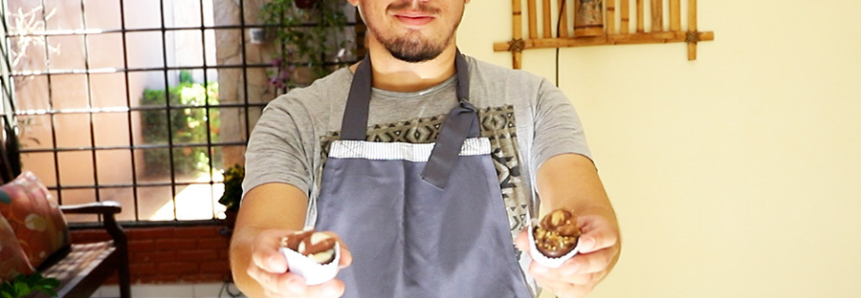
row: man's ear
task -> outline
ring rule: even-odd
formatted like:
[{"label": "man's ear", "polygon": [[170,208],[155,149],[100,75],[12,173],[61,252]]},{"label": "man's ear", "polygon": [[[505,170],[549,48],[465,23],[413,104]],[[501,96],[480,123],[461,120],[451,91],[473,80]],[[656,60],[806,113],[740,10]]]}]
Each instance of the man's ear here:
[{"label": "man's ear", "polygon": [[355,7],[358,7],[359,3],[358,4],[358,0],[348,0],[346,1]]}]

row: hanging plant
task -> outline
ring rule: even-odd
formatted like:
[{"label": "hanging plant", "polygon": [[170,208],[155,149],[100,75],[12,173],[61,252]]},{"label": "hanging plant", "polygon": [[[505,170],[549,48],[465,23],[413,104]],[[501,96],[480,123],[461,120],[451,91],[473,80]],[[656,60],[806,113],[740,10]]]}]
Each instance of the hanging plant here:
[{"label": "hanging plant", "polygon": [[310,69],[311,81],[331,73],[334,69],[330,64],[339,62],[346,53],[346,40],[343,33],[344,29],[347,25],[347,18],[344,13],[345,1],[341,0],[272,0],[261,7],[261,20],[272,29],[266,35],[274,37],[276,45],[281,49],[273,59],[272,65],[275,70],[269,73],[270,85],[280,89],[291,89],[298,85],[295,74],[297,68],[306,67]]}]

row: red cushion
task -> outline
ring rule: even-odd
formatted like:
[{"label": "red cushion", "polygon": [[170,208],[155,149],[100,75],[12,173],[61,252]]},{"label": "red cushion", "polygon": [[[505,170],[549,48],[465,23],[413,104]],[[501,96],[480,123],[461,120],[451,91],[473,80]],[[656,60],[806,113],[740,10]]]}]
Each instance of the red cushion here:
[{"label": "red cushion", "polygon": [[14,231],[21,247],[34,268],[38,266],[53,253],[70,244],[69,231],[65,220],[55,201],[46,188],[32,172],[24,172],[14,180],[0,187],[0,215],[4,216]]},{"label": "red cushion", "polygon": [[30,274],[34,271],[19,244],[16,236],[10,225],[3,216],[0,216],[0,284],[4,281],[10,280],[19,274]]}]

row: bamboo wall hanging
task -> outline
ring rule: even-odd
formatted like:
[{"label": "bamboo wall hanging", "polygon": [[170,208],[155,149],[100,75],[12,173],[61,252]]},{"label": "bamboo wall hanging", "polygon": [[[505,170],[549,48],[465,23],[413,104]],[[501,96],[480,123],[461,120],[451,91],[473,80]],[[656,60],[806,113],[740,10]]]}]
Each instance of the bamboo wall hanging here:
[{"label": "bamboo wall hanging", "polygon": [[[493,45],[495,52],[508,51],[513,52],[513,69],[521,69],[522,51],[529,49],[632,44],[665,43],[687,43],[688,61],[696,60],[698,42],[715,40],[713,31],[699,32],[697,26],[697,0],[687,0],[687,30],[682,30],[681,25],[682,9],[681,0],[605,0],[542,0],[542,36],[538,34],[538,13],[536,0],[527,0],[528,38],[523,39],[522,0],[512,0],[513,40],[506,42],[498,42]],[[635,2],[636,15],[632,17],[636,22],[636,32],[630,32],[631,10],[631,2]],[[664,7],[666,1],[669,5],[669,28],[664,25]],[[649,1],[650,31],[646,32],[646,1]],[[553,15],[557,15],[558,25],[557,36],[553,37]],[[616,26],[617,8],[619,16],[619,27]],[[569,15],[573,15],[573,21],[568,20]],[[550,1],[555,1],[555,6]]]}]

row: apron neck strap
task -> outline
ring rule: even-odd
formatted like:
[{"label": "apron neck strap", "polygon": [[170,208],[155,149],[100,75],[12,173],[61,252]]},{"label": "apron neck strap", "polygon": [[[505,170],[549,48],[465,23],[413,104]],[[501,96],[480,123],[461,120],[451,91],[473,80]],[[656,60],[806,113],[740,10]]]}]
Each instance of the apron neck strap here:
[{"label": "apron neck strap", "polygon": [[[341,140],[365,140],[367,132],[370,99],[372,90],[372,71],[370,54],[368,54],[360,63],[353,77],[346,105],[341,128]],[[457,49],[455,62],[457,82],[457,88],[456,92],[460,106],[474,109],[469,102],[469,76],[468,65],[466,60],[461,53]],[[473,127],[476,129],[475,134],[470,130],[470,136],[477,136],[477,127]]]},{"label": "apron neck strap", "polygon": [[[458,49],[456,55],[455,64],[456,68],[458,105],[450,111],[443,123],[433,149],[426,165],[421,174],[421,178],[440,189],[445,189],[451,173],[457,163],[460,151],[467,137],[478,137],[480,133],[476,109],[469,101],[469,70],[467,62]],[[366,140],[368,122],[369,106],[372,88],[372,71],[370,55],[367,55],[359,65],[353,78],[342,122],[341,133],[341,140],[349,140],[362,141]]]},{"label": "apron neck strap", "polygon": [[342,122],[341,133],[341,140],[366,140],[369,105],[372,87],[372,71],[370,55],[369,52],[360,63],[353,77],[350,90],[348,97]]},{"label": "apron neck strap", "polygon": [[469,99],[469,92],[470,84],[469,69],[467,61],[458,49],[456,52],[456,57],[455,61],[457,82],[457,87],[456,94],[460,103],[468,103]]}]

